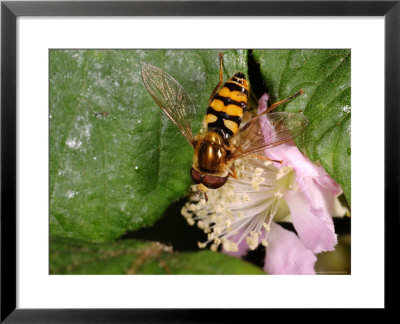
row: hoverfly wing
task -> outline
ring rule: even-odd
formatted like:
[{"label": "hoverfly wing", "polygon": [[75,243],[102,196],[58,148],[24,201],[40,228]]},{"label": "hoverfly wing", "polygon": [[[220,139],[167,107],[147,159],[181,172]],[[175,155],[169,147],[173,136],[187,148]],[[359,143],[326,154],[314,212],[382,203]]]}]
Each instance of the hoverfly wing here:
[{"label": "hoverfly wing", "polygon": [[297,113],[277,112],[276,113],[262,114],[250,120],[240,128],[234,139],[236,144],[235,145],[237,148],[232,157],[234,159],[250,154],[254,154],[262,151],[265,149],[280,145],[289,141],[302,133],[307,126],[308,120],[306,116]]},{"label": "hoverfly wing", "polygon": [[192,130],[190,124],[196,112],[195,106],[189,96],[184,89],[171,75],[152,65],[146,64],[142,66],[142,76],[145,87],[153,98],[163,111],[176,126],[192,146],[194,142]]}]

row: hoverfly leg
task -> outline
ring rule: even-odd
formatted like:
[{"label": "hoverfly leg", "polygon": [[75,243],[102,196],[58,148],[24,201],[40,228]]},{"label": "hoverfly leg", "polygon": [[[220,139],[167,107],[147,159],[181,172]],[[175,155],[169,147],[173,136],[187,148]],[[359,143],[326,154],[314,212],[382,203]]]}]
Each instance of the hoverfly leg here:
[{"label": "hoverfly leg", "polygon": [[256,158],[272,162],[277,162],[275,163],[283,164],[284,161],[282,160],[275,160],[271,159],[266,156],[263,156],[255,154],[251,154],[250,156]]},{"label": "hoverfly leg", "polygon": [[202,193],[198,191],[197,191],[193,193],[193,197],[197,199],[201,199],[200,194]]},{"label": "hoverfly leg", "polygon": [[212,99],[215,95],[218,89],[219,89],[223,82],[223,67],[222,69],[223,58],[224,54],[223,53],[219,53],[220,70],[219,71],[219,82],[212,92],[212,93],[209,99],[209,103],[210,103]]},{"label": "hoverfly leg", "polygon": [[229,172],[229,175],[235,179],[237,180],[239,179],[234,168],[231,168]]},{"label": "hoverfly leg", "polygon": [[263,112],[260,114],[259,115],[267,113],[274,109],[280,105],[289,101],[299,96],[300,95],[304,94],[304,92],[301,88],[298,92],[291,96],[287,98],[275,103],[268,108],[265,112]]},{"label": "hoverfly leg", "polygon": [[208,199],[206,192],[209,190],[206,186],[205,187],[203,183],[199,183],[198,186],[198,192],[200,196],[201,194],[200,199],[204,199],[203,198],[206,200],[207,203]]}]

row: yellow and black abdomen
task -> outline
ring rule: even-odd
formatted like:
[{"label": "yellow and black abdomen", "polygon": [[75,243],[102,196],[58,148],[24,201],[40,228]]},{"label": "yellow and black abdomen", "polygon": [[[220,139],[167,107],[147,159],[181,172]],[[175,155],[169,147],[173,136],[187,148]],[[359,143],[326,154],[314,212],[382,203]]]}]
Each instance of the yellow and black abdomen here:
[{"label": "yellow and black abdomen", "polygon": [[206,121],[208,130],[217,129],[222,132],[226,140],[236,134],[239,128],[243,114],[243,112],[247,105],[249,88],[248,87],[248,82],[243,73],[238,72],[223,85],[213,97],[207,110]]}]

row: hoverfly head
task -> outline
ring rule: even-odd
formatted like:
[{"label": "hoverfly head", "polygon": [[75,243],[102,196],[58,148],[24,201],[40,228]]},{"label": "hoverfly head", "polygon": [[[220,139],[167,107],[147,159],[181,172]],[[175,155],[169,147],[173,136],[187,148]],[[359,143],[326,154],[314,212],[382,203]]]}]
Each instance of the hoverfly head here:
[{"label": "hoverfly head", "polygon": [[227,182],[229,175],[225,176],[227,177],[223,177],[208,175],[206,175],[202,177],[202,184],[208,188],[211,189],[217,189],[221,187]]},{"label": "hoverfly head", "polygon": [[227,182],[229,175],[223,177],[206,174],[202,174],[202,173],[192,168],[190,172],[191,177],[194,183],[198,184],[199,186],[198,187],[200,191],[204,191],[208,190],[205,188],[212,189],[217,189],[221,187]]}]

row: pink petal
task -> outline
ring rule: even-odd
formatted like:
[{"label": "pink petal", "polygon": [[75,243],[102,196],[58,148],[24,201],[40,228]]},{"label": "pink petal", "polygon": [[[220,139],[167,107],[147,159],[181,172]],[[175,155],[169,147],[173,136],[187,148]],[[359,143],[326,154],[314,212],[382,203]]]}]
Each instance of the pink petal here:
[{"label": "pink petal", "polygon": [[288,143],[269,150],[267,153],[272,159],[284,159],[284,165],[288,165],[292,166],[296,174],[296,181],[299,187],[297,191],[293,191],[287,190],[284,196],[291,212],[293,223],[299,236],[303,241],[305,245],[315,253],[334,250],[337,240],[332,219],[334,202],[335,196],[341,192],[341,188],[326,172],[322,167],[314,165],[307,157],[300,152],[294,144]]},{"label": "pink petal", "polygon": [[[337,242],[337,235],[335,234],[332,216],[333,201],[334,197],[329,191],[319,188],[312,178],[306,178],[304,184],[307,188],[306,190],[309,196],[308,200],[302,191],[297,191],[287,190],[284,194],[284,198],[290,210],[292,218],[293,224],[298,234],[304,245],[315,253],[326,251],[332,251]],[[309,203],[312,199],[312,204]]]},{"label": "pink petal", "polygon": [[267,106],[269,98],[269,95],[266,93],[264,93],[260,98],[258,101],[258,113],[261,113],[266,110],[268,106]]},{"label": "pink petal", "polygon": [[291,165],[296,173],[296,179],[299,185],[302,186],[302,179],[306,177],[311,177],[315,179],[321,186],[331,191],[334,196],[342,192],[341,188],[326,172],[322,167],[314,164],[302,153],[298,149],[295,145],[293,141],[289,142],[267,150],[266,153],[268,157],[274,159],[283,160],[284,165]]},{"label": "pink petal", "polygon": [[271,225],[271,229],[268,238],[269,245],[266,249],[266,256],[264,268],[265,271],[270,274],[315,274],[314,265],[317,259],[315,255],[308,249],[304,245],[294,233],[287,230],[278,225],[273,222]]},{"label": "pink petal", "polygon": [[[269,158],[284,161],[284,165],[292,166],[296,174],[296,181],[299,187],[298,191],[286,191],[284,196],[291,212],[293,223],[299,236],[305,245],[314,252],[329,251],[333,250],[337,240],[332,220],[334,201],[335,196],[341,192],[341,188],[326,172],[321,166],[317,166],[310,161],[307,157],[298,150],[293,141],[266,150],[266,154]],[[259,101],[259,113],[263,111],[267,108],[265,101],[268,95],[263,95]]]},{"label": "pink petal", "polygon": [[[304,177],[313,177],[323,187],[332,191],[332,194],[338,195],[341,191],[341,188],[326,172],[322,167],[314,164],[301,152],[300,152],[292,140],[288,142],[266,150],[266,154],[269,158],[277,160],[283,160],[285,165],[291,165],[296,173],[296,179],[300,186],[303,178]],[[267,109],[268,94],[264,94],[259,100],[258,112],[261,113]]]}]

